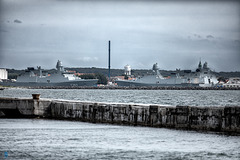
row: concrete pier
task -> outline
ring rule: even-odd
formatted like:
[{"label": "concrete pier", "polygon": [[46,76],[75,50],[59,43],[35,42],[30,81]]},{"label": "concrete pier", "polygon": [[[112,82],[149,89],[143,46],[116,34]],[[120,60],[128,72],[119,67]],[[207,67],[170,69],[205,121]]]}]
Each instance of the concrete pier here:
[{"label": "concrete pier", "polygon": [[0,98],[0,116],[5,117],[37,117],[57,119],[63,119],[76,120],[85,122],[119,124],[139,126],[161,127],[192,130],[205,131],[227,132],[240,134],[240,106],[220,106],[216,107],[206,106],[202,107],[190,106],[173,106],[149,104],[139,104],[117,103],[87,102],[64,100],[42,99],[2,98]]}]

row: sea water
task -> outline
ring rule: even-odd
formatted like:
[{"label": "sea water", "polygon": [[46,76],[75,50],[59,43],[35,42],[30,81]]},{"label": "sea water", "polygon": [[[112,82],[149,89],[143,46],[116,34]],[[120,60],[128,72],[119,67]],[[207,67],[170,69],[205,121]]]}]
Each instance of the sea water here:
[{"label": "sea water", "polygon": [[[55,159],[81,159],[85,160],[90,159],[151,159],[155,160],[162,159],[217,159],[236,160],[240,159],[240,136],[235,136],[223,135],[216,133],[204,133],[192,131],[185,131],[161,128],[122,126],[103,124],[94,124],[75,121],[41,120],[43,119],[0,119],[0,159]],[[25,97],[30,98],[32,94],[37,93],[41,94],[41,98],[64,99],[73,100],[103,102],[114,102],[137,103],[179,105],[204,106],[209,106],[240,105],[240,91],[220,90],[222,91],[204,90],[86,90],[70,89],[66,90],[62,89],[47,90],[41,89],[6,89],[0,92],[0,97]]]},{"label": "sea water", "polygon": [[72,100],[88,101],[101,102],[106,102],[135,103],[154,104],[177,105],[203,106],[224,106],[228,105],[229,106],[240,105],[240,90],[114,90],[92,89],[18,89],[12,88],[14,89],[5,89],[4,91],[0,91],[0,97],[24,97],[31,98],[32,94],[36,93],[41,94],[41,98],[61,99]]},{"label": "sea water", "polygon": [[102,124],[95,124],[73,121],[46,120],[38,119],[0,119],[0,159],[4,159],[5,153],[9,156],[5,159],[54,159],[85,159],[83,160],[92,159],[104,159],[102,160],[111,159],[151,159],[155,160],[162,159],[222,159],[236,160],[240,159],[240,136],[230,136],[211,133],[201,133],[193,131],[185,131],[161,128],[139,127],[122,126]]}]

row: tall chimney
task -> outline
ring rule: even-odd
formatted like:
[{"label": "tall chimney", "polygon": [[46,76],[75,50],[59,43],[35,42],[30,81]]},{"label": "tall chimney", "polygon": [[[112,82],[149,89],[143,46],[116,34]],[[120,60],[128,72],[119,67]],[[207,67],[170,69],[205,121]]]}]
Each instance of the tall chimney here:
[{"label": "tall chimney", "polygon": [[109,40],[109,49],[108,47],[109,52],[109,56],[108,59],[109,57],[108,62],[108,72],[109,82],[110,80],[110,50],[111,42]]}]

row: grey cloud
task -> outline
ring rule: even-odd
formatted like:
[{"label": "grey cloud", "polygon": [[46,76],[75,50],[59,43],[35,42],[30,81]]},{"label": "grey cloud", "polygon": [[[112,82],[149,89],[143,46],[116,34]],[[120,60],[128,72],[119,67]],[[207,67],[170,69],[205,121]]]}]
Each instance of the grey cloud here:
[{"label": "grey cloud", "polygon": [[2,32],[7,33],[8,31],[4,29],[1,29],[0,27],[0,32]]},{"label": "grey cloud", "polygon": [[22,23],[22,21],[16,19],[15,18],[14,23]]},{"label": "grey cloud", "polygon": [[215,38],[211,35],[207,35],[206,38],[210,39]]},{"label": "grey cloud", "polygon": [[201,35],[195,34],[194,33],[194,37],[196,37],[200,39],[201,37]]},{"label": "grey cloud", "polygon": [[234,44],[235,43],[239,45],[240,45],[240,40],[234,40]]},{"label": "grey cloud", "polygon": [[77,58],[77,60],[84,62],[94,62],[98,61],[98,57],[80,57],[82,58]]},{"label": "grey cloud", "polygon": [[[0,7],[1,13],[0,20],[5,22],[10,19],[19,18],[23,23],[20,25],[13,25],[20,22],[6,23],[0,23],[1,33],[0,39],[1,41],[0,52],[2,61],[0,67],[26,67],[29,63],[33,64],[46,65],[45,67],[52,67],[56,60],[60,58],[66,66],[85,67],[107,67],[107,43],[110,39],[112,43],[112,68],[123,68],[124,65],[129,64],[135,69],[140,68],[151,68],[153,63],[158,62],[160,67],[164,69],[168,69],[183,68],[188,69],[195,66],[200,57],[212,64],[223,63],[228,64],[227,68],[215,67],[219,70],[236,70],[240,65],[233,58],[226,61],[226,57],[233,57],[239,54],[239,40],[233,43],[233,39],[239,39],[240,32],[239,23],[239,7],[230,3],[183,3],[154,2],[143,1],[139,2],[133,1],[77,1],[66,1],[68,0],[56,1],[42,0],[41,3],[37,0],[9,0],[1,3]],[[211,9],[216,7],[216,11]],[[4,30],[9,32],[2,33]],[[17,61],[21,58],[21,62]],[[231,42],[228,38],[231,37]]]}]

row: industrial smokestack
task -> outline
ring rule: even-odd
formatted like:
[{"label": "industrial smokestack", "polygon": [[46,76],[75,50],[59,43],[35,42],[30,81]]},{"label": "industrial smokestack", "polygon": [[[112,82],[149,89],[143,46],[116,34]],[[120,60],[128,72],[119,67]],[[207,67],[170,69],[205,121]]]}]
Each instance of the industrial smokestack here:
[{"label": "industrial smokestack", "polygon": [[108,63],[108,72],[109,82],[110,80],[110,50],[111,42],[109,40],[109,55],[108,59],[109,57],[108,61],[109,65]]}]

